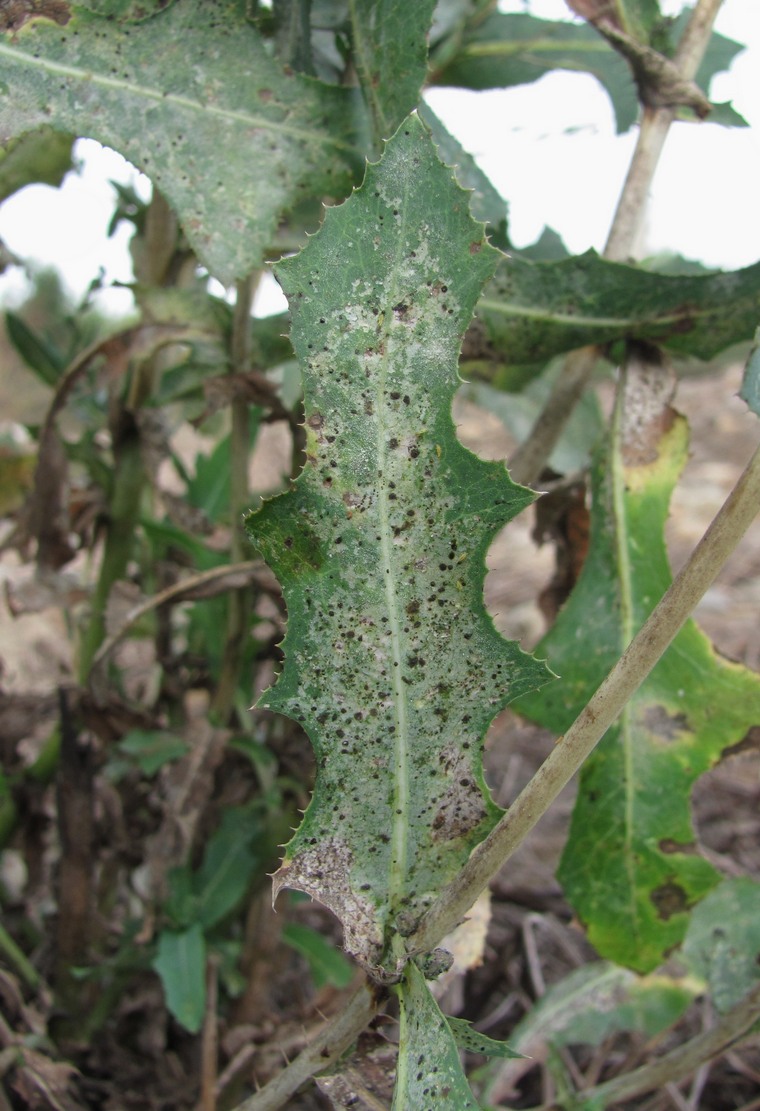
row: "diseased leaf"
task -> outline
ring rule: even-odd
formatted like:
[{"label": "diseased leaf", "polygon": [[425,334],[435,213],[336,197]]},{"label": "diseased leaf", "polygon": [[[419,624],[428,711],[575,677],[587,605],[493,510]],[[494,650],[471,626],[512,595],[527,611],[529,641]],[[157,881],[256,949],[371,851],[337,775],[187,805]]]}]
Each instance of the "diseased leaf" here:
[{"label": "diseased leaf", "polygon": [[760,978],[760,883],[748,877],[735,877],[726,880],[705,898],[693,912],[683,947],[683,955],[689,966],[709,983],[711,997],[719,1013],[726,1013],[741,1000]]},{"label": "diseased leaf", "polygon": [[735,272],[666,275],[601,259],[594,251],[555,262],[536,262],[518,257],[504,258],[480,300],[476,311],[492,345],[505,353],[512,365],[543,362],[557,354],[590,344],[605,344],[624,338],[653,341],[673,352],[708,359],[730,345],[753,336],[760,313],[760,262]]},{"label": "diseased leaf", "polygon": [[521,1058],[522,1054],[516,1052],[504,1042],[489,1037],[474,1029],[471,1023],[465,1020],[449,1016],[444,1016],[459,1049],[491,1057],[506,1059]]},{"label": "diseased leaf", "polygon": [[98,139],[121,152],[154,180],[175,208],[191,244],[210,271],[227,284],[258,266],[279,218],[306,190],[338,197],[345,194],[358,167],[363,144],[356,132],[364,117],[355,90],[328,86],[285,71],[269,56],[259,35],[232,0],[207,0],[202,4],[175,3],[146,22],[127,27],[76,8],[64,28],[38,19],[0,41],[0,77],[7,92],[0,110],[0,134],[5,140],[42,123]]},{"label": "diseased leaf", "polygon": [[532,493],[511,483],[503,465],[481,462],[457,441],[451,416],[459,345],[480,289],[498,257],[468,213],[468,198],[439,161],[424,125],[413,115],[387,145],[381,163],[369,166],[363,187],[339,208],[328,210],[323,227],[300,255],[281,263],[276,271],[291,304],[293,343],[303,368],[307,464],[290,491],[247,519],[251,538],[282,583],[288,609],[284,672],[262,704],[301,721],[314,746],[318,773],[314,796],[275,879],[275,891],[286,885],[305,891],[330,907],[344,925],[346,947],[379,978],[396,978],[404,957],[402,940],[441,887],[453,877],[500,814],[481,779],[481,748],[484,732],[497,711],[516,695],[542,685],[545,668],[498,635],[483,605],[484,557],[495,530],[532,499]]},{"label": "diseased leaf", "polygon": [[399,1053],[392,1111],[479,1111],[461,1066],[457,1045],[447,1019],[441,1012],[415,962],[410,962],[398,991],[400,1011]]},{"label": "diseased leaf", "polygon": [[756,415],[760,417],[760,328],[755,335],[755,342],[746,364],[742,384],[739,395]]},{"label": "diseased leaf", "polygon": [[435,0],[376,0],[372,3],[350,0],[348,10],[352,41],[354,63],[365,100],[371,112],[376,139],[389,138],[402,121],[417,105],[427,69],[427,35],[430,28]]},{"label": "diseased leaf", "polygon": [[[693,622],[688,622],[585,764],[559,878],[599,954],[639,971],[649,971],[683,938],[691,908],[717,883],[719,873],[698,853],[691,821],[689,799],[693,782],[754,724],[760,691],[760,679],[742,667],[719,658]],[[687,423],[668,406],[673,387],[665,366],[649,365],[639,352],[629,358],[627,387],[619,399],[610,448],[596,466],[590,550],[577,586],[539,649],[563,681],[550,686],[540,700],[528,697],[519,704],[521,712],[561,733],[571,723],[667,589],[671,579],[663,535],[671,492],[687,456]]]},{"label": "diseased leaf", "polygon": [[430,129],[440,157],[446,165],[454,167],[457,179],[461,186],[472,191],[470,206],[474,218],[490,225],[489,237],[494,246],[506,246],[507,204],[474,159],[448,131],[445,126],[426,103],[422,102],[419,109],[419,115]]}]

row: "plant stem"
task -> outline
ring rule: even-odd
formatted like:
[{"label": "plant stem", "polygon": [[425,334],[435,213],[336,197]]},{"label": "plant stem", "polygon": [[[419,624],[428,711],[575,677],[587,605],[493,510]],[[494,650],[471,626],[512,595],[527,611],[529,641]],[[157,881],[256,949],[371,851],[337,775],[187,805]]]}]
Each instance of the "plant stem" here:
[{"label": "plant stem", "polygon": [[364,981],[338,1014],[326,1024],[317,1036],[298,1057],[261,1090],[238,1105],[233,1111],[278,1111],[299,1087],[313,1076],[323,1071],[336,1061],[365,1027],[377,1010],[376,994],[368,982]]},{"label": "plant stem", "polygon": [[432,950],[459,922],[494,875],[514,851],[574,775],[663,654],[717,574],[760,509],[760,446],[694,552],[639,632],[578,717],[488,837],[474,851],[461,873],[439,896],[410,939],[409,952],[413,954]]},{"label": "plant stem", "polygon": [[110,592],[115,582],[124,577],[131,551],[139,516],[140,503],[144,481],[144,470],[141,455],[139,428],[133,414],[127,410],[121,410],[121,428],[114,433],[114,480],[102,564],[93,596],[90,621],[83,637],[79,667],[80,683],[86,681],[94,657],[106,633],[105,615]]},{"label": "plant stem", "polygon": [[[241,523],[243,514],[249,503],[248,467],[250,438],[249,407],[246,398],[236,398],[231,403],[230,492],[230,512],[232,525],[231,560],[235,564],[245,561],[246,543]],[[227,636],[219,680],[210,709],[224,722],[229,717],[240,675],[244,642],[249,619],[249,591],[244,587],[230,592],[228,603]],[[237,283],[237,296],[233,318],[231,345],[231,374],[244,374],[250,370],[251,346],[251,307],[257,281],[256,277],[250,275]]]},{"label": "plant stem", "polygon": [[[676,114],[672,108],[651,109],[644,107],[636,145],[602,256],[611,261],[624,261],[634,255],[636,242],[645,213],[648,194],[668,132]],[[567,355],[563,369],[529,435],[508,463],[511,477],[517,482],[527,485],[536,483],[559,438],[565,425],[586,387],[602,351],[593,345]],[[706,50],[721,0],[699,0],[677,47],[674,62],[684,80],[693,79]]]},{"label": "plant stem", "polygon": [[4,956],[8,965],[10,965],[30,989],[36,990],[41,986],[43,981],[35,968],[1,923],[0,924],[0,951]]},{"label": "plant stem", "polygon": [[605,1107],[662,1087],[669,1082],[676,1082],[694,1072],[704,1063],[713,1059],[726,1051],[760,1018],[760,983],[745,996],[741,1002],[720,1018],[716,1025],[658,1059],[630,1072],[583,1092],[583,1100],[593,1100]]},{"label": "plant stem", "polygon": [[[613,261],[622,261],[632,255],[645,213],[649,191],[669,129],[675,118],[674,108],[666,107],[653,109],[644,107],[636,146],[604,251],[604,257]],[[713,24],[723,0],[698,0],[676,50],[673,61],[684,80],[692,80],[697,72],[711,36]]]},{"label": "plant stem", "polygon": [[558,377],[545,404],[527,438],[518,448],[509,463],[510,476],[515,482],[525,485],[530,485],[538,481],[546,463],[558,441],[568,419],[584,392],[594,368],[601,357],[601,350],[595,346],[588,346],[569,353],[566,357],[561,373]]}]

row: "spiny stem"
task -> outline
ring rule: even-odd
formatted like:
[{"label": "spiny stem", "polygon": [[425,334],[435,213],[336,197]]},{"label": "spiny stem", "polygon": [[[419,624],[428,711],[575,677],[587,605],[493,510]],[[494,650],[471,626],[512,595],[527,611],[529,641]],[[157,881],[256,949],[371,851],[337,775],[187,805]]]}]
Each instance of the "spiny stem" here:
[{"label": "spiny stem", "polygon": [[376,1012],[378,1004],[374,990],[365,980],[338,1014],[330,1020],[304,1051],[285,1069],[271,1080],[264,1088],[238,1105],[233,1111],[277,1111],[302,1084],[313,1076],[323,1071],[336,1061],[366,1026]]}]

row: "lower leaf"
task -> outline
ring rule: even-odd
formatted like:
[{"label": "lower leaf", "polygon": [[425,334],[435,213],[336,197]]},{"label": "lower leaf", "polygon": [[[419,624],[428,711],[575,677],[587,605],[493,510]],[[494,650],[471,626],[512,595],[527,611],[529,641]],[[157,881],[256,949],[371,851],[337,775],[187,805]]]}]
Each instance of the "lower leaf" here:
[{"label": "lower leaf", "polygon": [[404,978],[397,989],[400,1006],[400,1030],[398,1064],[392,1111],[479,1111],[462,1068],[456,1041],[447,1020],[440,1010],[420,970],[412,962],[407,965]]}]

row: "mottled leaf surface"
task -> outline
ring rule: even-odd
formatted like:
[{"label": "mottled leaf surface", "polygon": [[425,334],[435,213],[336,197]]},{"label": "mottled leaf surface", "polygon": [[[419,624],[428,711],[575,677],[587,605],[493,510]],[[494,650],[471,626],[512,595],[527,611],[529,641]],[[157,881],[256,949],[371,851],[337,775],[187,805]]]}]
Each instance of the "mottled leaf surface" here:
[{"label": "mottled leaf surface", "polygon": [[227,0],[204,0],[203,4],[177,3],[145,22],[129,26],[77,9],[64,27],[38,19],[0,40],[0,76],[5,92],[0,112],[0,134],[5,140],[42,123],[96,139],[118,150],[150,177],[175,207],[191,244],[212,273],[227,283],[256,267],[275,230],[279,215],[307,192],[341,197],[349,187],[359,161],[355,128],[363,118],[353,90],[327,86],[282,69],[269,54],[254,27],[241,15],[240,6]]},{"label": "mottled leaf surface", "polygon": [[707,981],[712,999],[718,1011],[724,1014],[739,1002],[760,978],[760,883],[749,877],[734,877],[726,880],[705,898],[694,911],[683,946],[683,955],[689,966]]},{"label": "mottled leaf surface", "polygon": [[[698,854],[688,800],[695,779],[718,761],[724,748],[738,742],[755,720],[760,694],[760,678],[719,656],[693,622],[688,622],[585,764],[559,878],[600,954],[638,971],[649,971],[682,939],[692,906],[716,884],[719,874]],[[568,727],[665,592],[671,579],[663,536],[670,495],[687,456],[687,423],[669,407],[670,386],[664,367],[630,359],[627,388],[619,404],[608,454],[597,462],[593,503],[591,547],[579,582],[550,633],[537,649],[562,678],[541,697],[522,700],[520,710],[560,733]]]},{"label": "mottled leaf surface", "polygon": [[398,991],[400,1006],[399,1053],[392,1111],[479,1111],[461,1066],[458,1047],[447,1020],[441,1012],[420,971],[411,961]]},{"label": "mottled leaf surface", "polygon": [[459,345],[483,282],[492,271],[497,256],[468,212],[468,197],[439,160],[425,126],[413,115],[387,145],[381,163],[369,166],[363,187],[339,208],[328,210],[323,227],[301,254],[280,264],[276,271],[291,304],[293,344],[303,367],[307,464],[291,491],[248,518],[251,538],[283,584],[288,611],[284,672],[262,703],[301,722],[311,737],[318,767],[314,797],[287,853],[274,885],[301,888],[329,906],[344,925],[346,947],[377,974],[394,976],[403,945],[399,940],[457,871],[500,814],[481,779],[481,738],[496,712],[516,695],[541,685],[546,670],[497,633],[483,606],[484,555],[496,529],[533,499],[530,492],[512,484],[502,464],[481,462],[457,441],[451,416]]},{"label": "mottled leaf surface", "polygon": [[543,362],[556,354],[590,344],[605,344],[625,337],[656,342],[674,353],[708,359],[735,342],[753,337],[760,313],[760,262],[739,271],[686,275],[667,275],[601,259],[594,251],[555,262],[536,262],[518,257],[504,258],[483,294],[476,311],[494,347],[505,352],[512,364]]}]

